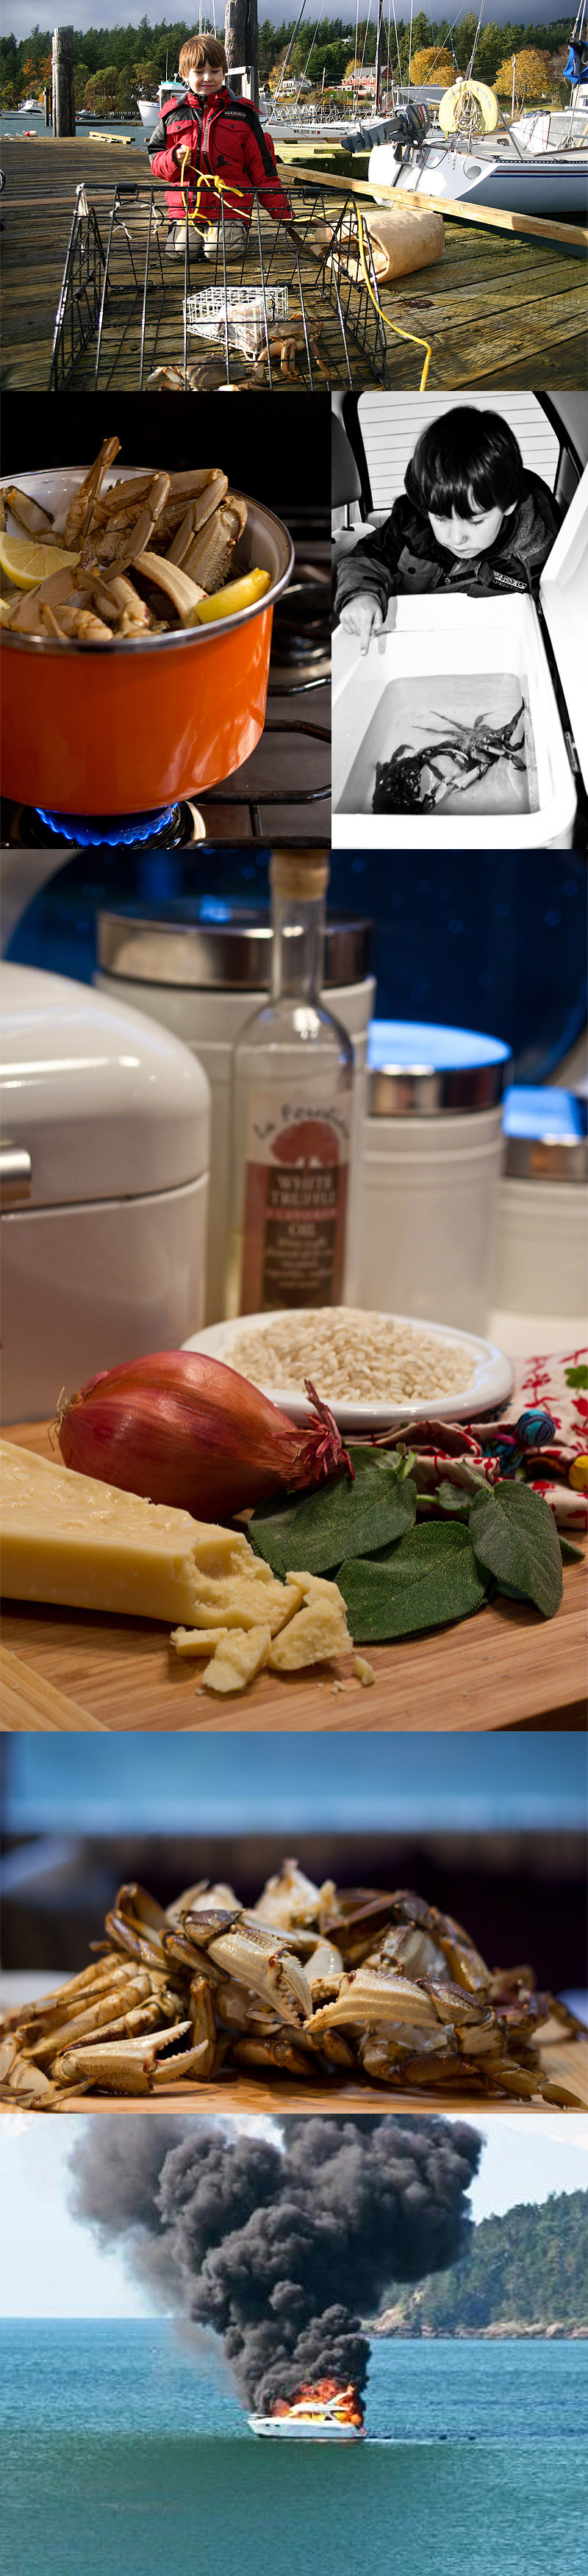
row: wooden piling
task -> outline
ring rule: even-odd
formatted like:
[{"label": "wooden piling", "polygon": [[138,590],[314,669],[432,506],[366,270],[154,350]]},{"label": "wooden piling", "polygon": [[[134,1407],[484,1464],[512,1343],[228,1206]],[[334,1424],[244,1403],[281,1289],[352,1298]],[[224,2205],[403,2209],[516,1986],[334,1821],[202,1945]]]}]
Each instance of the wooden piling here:
[{"label": "wooden piling", "polygon": [[259,99],[258,58],[258,17],[257,0],[225,0],[225,48],[229,77],[232,69],[245,66],[249,76],[244,88],[244,94],[248,94],[257,108]]},{"label": "wooden piling", "polygon": [[52,44],[52,118],[53,136],[59,138],[76,136],[73,44],[73,26],[54,30]]}]

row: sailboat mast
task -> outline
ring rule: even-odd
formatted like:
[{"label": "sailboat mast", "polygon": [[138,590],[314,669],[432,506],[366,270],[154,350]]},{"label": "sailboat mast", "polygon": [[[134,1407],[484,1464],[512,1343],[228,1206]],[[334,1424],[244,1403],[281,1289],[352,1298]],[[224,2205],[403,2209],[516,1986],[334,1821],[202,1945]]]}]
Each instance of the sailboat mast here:
[{"label": "sailboat mast", "polygon": [[375,90],[375,108],[376,116],[380,114],[381,102],[382,76],[383,15],[383,0],[378,0],[376,43]]}]

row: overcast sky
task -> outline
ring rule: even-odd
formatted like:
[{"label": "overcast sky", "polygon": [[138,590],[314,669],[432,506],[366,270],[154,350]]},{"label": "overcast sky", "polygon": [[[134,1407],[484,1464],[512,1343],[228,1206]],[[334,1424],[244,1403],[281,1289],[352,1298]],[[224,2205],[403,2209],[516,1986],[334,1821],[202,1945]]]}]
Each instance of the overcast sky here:
[{"label": "overcast sky", "polygon": [[[89,2229],[72,2219],[68,2206],[68,2162],[73,2132],[79,2132],[80,2115],[38,2119],[18,2113],[5,2115],[0,2128],[1,2204],[4,2214],[0,2260],[1,2313],[7,2316],[141,2317],[154,2313],[150,2302],[127,2273],[121,2254],[100,2252]],[[471,2115],[471,2122],[486,2138],[480,2169],[470,2193],[475,2220],[505,2210],[517,2202],[543,2202],[550,2193],[588,2187],[588,2119],[524,2114]],[[239,2121],[238,2125],[268,2133],[269,2121]]]},{"label": "overcast sky", "polygon": [[[138,25],[146,12],[143,0],[73,0],[69,22],[79,31],[91,26],[103,28],[129,24]],[[501,25],[508,22],[543,24],[564,13],[552,0],[516,0],[488,0],[486,18]],[[41,1],[29,6],[29,0],[7,0],[2,12],[4,33],[14,32],[19,40],[38,23],[44,32],[49,22]],[[307,16],[310,32],[319,15],[347,19],[355,24],[355,13],[350,0],[340,0],[339,7],[330,8],[327,0],[318,1],[307,0]],[[297,14],[297,9],[280,0],[258,0],[259,18],[278,23]],[[170,13],[169,20],[154,0],[152,23],[177,24],[180,11]],[[409,20],[410,0],[396,0],[397,18]],[[217,30],[220,35],[224,22],[223,0],[215,0]],[[444,13],[443,0],[433,0],[436,22],[440,22]],[[376,16],[376,0],[371,0],[372,22]],[[212,0],[207,0],[207,14],[212,17]],[[575,12],[570,10],[570,28]],[[186,5],[185,16],[187,22],[190,12]],[[454,20],[463,13],[455,10]],[[445,14],[451,15],[448,5]]]}]

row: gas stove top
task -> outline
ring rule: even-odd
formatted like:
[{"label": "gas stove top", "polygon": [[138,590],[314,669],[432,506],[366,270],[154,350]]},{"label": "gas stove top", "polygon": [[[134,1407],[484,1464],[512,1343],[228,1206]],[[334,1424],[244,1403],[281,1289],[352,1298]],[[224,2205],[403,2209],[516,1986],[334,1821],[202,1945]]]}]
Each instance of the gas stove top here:
[{"label": "gas stove top", "polygon": [[301,848],[330,841],[330,548],[324,533],[324,515],[290,515],[296,555],[293,579],[274,612],[267,715],[263,734],[252,757],[227,781],[203,794],[197,805],[187,800],[156,813],[117,817],[55,814],[4,800],[0,805],[0,848],[41,851],[53,848],[75,855],[87,848],[96,853],[141,847],[172,851],[203,845],[284,842]]}]

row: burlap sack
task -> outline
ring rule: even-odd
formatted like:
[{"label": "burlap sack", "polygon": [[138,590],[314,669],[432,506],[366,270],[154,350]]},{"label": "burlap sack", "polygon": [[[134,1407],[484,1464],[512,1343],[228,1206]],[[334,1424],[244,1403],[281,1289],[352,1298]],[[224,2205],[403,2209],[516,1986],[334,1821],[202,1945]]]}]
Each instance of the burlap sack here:
[{"label": "burlap sack", "polygon": [[[422,201],[407,202],[404,195],[404,202],[362,210],[364,236],[368,234],[377,284],[383,285],[431,264],[443,255],[445,246],[444,223],[439,213]],[[316,256],[322,257],[332,236],[332,227],[321,226],[314,233],[312,247]],[[360,281],[363,273],[357,252],[350,251],[343,262],[353,281]]]}]

